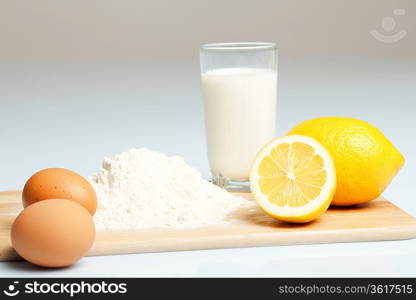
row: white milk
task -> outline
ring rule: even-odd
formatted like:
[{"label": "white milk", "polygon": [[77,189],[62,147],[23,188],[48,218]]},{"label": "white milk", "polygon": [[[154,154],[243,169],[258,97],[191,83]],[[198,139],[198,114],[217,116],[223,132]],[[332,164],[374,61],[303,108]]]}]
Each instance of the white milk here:
[{"label": "white milk", "polygon": [[209,71],[202,75],[202,80],[209,160],[212,175],[222,175],[234,181],[248,181],[250,169],[255,156],[262,146],[273,138],[275,133],[277,79],[277,72],[265,69],[235,68],[228,68]]}]

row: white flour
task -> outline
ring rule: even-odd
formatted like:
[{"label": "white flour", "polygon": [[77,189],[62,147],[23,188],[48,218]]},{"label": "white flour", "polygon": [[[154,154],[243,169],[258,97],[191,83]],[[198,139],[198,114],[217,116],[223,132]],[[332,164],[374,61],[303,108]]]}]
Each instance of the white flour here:
[{"label": "white flour", "polygon": [[186,164],[182,157],[175,156],[169,157],[164,154],[141,148],[127,151],[110,158],[105,158],[101,170],[89,179],[96,191],[98,199],[98,208],[94,218],[97,229],[105,230],[150,228],[157,227],[197,227],[205,225],[226,222],[227,215],[239,208],[248,206],[248,200],[235,196],[203,179],[198,171]]}]

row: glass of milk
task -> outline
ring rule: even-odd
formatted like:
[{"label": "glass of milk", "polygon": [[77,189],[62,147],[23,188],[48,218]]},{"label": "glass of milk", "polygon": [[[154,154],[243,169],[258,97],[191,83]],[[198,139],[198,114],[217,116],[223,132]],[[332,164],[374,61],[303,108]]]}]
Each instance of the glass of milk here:
[{"label": "glass of milk", "polygon": [[277,51],[274,43],[218,43],[202,45],[200,51],[201,78],[204,103],[208,156],[213,183],[229,190],[249,190],[249,175],[253,159],[262,146],[275,137],[277,82]]}]

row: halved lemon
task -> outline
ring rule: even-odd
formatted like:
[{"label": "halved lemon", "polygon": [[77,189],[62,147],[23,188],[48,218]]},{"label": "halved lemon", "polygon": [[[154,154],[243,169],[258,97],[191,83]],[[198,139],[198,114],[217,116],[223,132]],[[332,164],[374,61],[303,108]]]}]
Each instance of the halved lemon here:
[{"label": "halved lemon", "polygon": [[312,138],[300,135],[289,135],[274,139],[263,147],[256,156],[251,170],[250,179],[251,191],[258,204],[266,213],[275,218],[284,221],[298,223],[303,223],[311,221],[322,215],[328,208],[334,195],[336,187],[336,175],[333,160],[328,151],[319,142]]}]

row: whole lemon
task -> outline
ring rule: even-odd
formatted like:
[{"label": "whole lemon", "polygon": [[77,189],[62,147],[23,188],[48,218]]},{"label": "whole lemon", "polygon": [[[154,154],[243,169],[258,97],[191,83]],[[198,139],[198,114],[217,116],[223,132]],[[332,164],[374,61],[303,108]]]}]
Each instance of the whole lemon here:
[{"label": "whole lemon", "polygon": [[337,182],[336,191],[331,204],[337,206],[345,206],[363,203],[370,201],[376,198],[383,192],[400,169],[404,163],[404,158],[391,142],[377,128],[366,122],[352,118],[340,117],[322,117],[302,122],[287,133],[292,134],[305,135],[314,138],[327,148],[331,155],[334,161],[336,172]]}]

